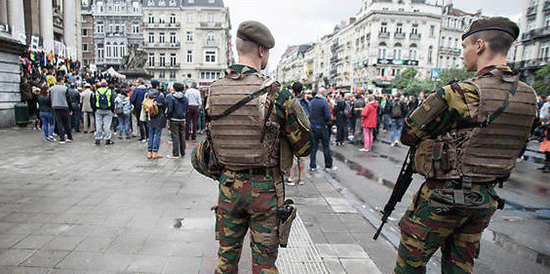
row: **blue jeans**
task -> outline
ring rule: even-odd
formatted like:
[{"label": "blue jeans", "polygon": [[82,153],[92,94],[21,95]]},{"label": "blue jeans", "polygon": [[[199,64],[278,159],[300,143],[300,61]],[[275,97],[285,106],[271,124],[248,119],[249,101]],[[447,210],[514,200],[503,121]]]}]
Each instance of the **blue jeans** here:
[{"label": "blue jeans", "polygon": [[49,112],[40,112],[39,114],[43,124],[43,129],[45,138],[46,138],[53,135],[54,130],[55,126],[55,119],[53,113]]},{"label": "blue jeans", "polygon": [[129,136],[130,124],[130,114],[118,114],[117,117],[118,117],[119,125],[119,136],[120,136],[124,135]]},{"label": "blue jeans", "polygon": [[390,126],[391,120],[390,114],[385,113],[387,114],[383,114],[383,129],[386,130],[390,130]]},{"label": "blue jeans", "polygon": [[397,139],[399,139],[403,125],[403,118],[397,118],[391,120],[391,134],[390,139],[392,143]]},{"label": "blue jeans", "polygon": [[149,127],[149,136],[147,150],[149,151],[158,152],[159,150],[160,142],[161,140],[162,128],[154,127]]},{"label": "blue jeans", "polygon": [[323,151],[325,163],[325,168],[332,168],[333,162],[329,145],[329,134],[327,126],[312,126],[312,130],[314,134],[314,141],[310,155],[310,168],[317,168],[316,161],[316,154],[318,149],[319,141],[321,141],[323,147]]}]

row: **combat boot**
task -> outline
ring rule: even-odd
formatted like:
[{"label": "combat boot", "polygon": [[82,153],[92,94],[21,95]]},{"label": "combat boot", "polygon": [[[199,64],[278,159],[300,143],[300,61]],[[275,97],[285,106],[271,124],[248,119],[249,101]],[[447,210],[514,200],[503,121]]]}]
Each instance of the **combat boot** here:
[{"label": "combat boot", "polygon": [[153,158],[152,151],[148,151],[147,153],[147,157],[148,159],[152,159]]},{"label": "combat boot", "polygon": [[152,155],[153,159],[159,159],[164,157],[158,153],[160,152],[153,152],[153,157]]}]

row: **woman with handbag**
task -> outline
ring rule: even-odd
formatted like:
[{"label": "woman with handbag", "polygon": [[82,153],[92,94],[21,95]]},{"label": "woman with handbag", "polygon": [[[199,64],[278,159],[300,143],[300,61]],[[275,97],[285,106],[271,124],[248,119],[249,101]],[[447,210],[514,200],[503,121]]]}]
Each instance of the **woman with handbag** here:
[{"label": "woman with handbag", "polygon": [[118,135],[118,139],[122,139],[125,134],[127,139],[131,139],[130,132],[130,115],[133,109],[133,105],[131,104],[128,96],[129,90],[126,88],[121,90],[121,93],[116,97],[115,102],[115,113],[117,116],[119,124]]}]

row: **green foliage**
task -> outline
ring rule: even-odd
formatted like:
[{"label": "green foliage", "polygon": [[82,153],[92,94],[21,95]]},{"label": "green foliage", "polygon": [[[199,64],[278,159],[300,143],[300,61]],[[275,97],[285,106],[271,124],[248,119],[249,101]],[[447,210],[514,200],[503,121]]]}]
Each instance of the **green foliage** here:
[{"label": "green foliage", "polygon": [[402,90],[406,88],[410,84],[415,81],[415,78],[419,71],[412,67],[409,67],[395,77],[395,79],[392,84],[392,88],[396,88],[400,90]]},{"label": "green foliage", "polygon": [[410,82],[408,86],[401,90],[404,95],[417,95],[421,92],[424,91],[425,93],[429,93],[432,91],[433,87],[433,83],[432,81],[428,79],[422,80],[415,79],[411,82]]},{"label": "green foliage", "polygon": [[460,69],[453,68],[449,69],[445,69],[440,72],[440,82],[439,80],[436,86],[436,90],[446,85],[450,82],[454,80],[456,80],[460,81],[468,79],[474,77],[476,73],[474,72],[467,72],[464,68]]},{"label": "green foliage", "polygon": [[549,96],[550,94],[550,87],[549,89],[550,83],[550,63],[544,66],[538,70],[537,71],[535,75],[535,81],[532,85],[533,89],[534,88],[538,95],[545,96]]}]

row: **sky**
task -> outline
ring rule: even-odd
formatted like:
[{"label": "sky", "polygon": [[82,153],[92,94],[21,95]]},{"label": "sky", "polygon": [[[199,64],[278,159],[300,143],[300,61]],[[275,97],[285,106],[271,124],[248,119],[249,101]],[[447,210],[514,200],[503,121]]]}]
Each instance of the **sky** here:
[{"label": "sky", "polygon": [[[232,26],[233,45],[238,25],[242,22],[248,20],[255,20],[264,23],[270,30],[276,41],[274,48],[270,50],[270,58],[267,70],[275,70],[282,54],[289,46],[315,42],[325,35],[330,34],[336,25],[344,21],[348,21],[350,17],[356,17],[363,2],[363,0],[243,0],[224,0],[224,5],[228,7]],[[508,17],[515,21],[519,20],[521,14],[525,7],[525,0],[453,0],[454,7],[467,12],[473,13],[480,9],[483,15],[494,16],[498,15]],[[435,0],[427,0],[431,3],[435,3]],[[438,0],[440,4],[444,0]],[[235,49],[235,58],[237,58]]]}]

